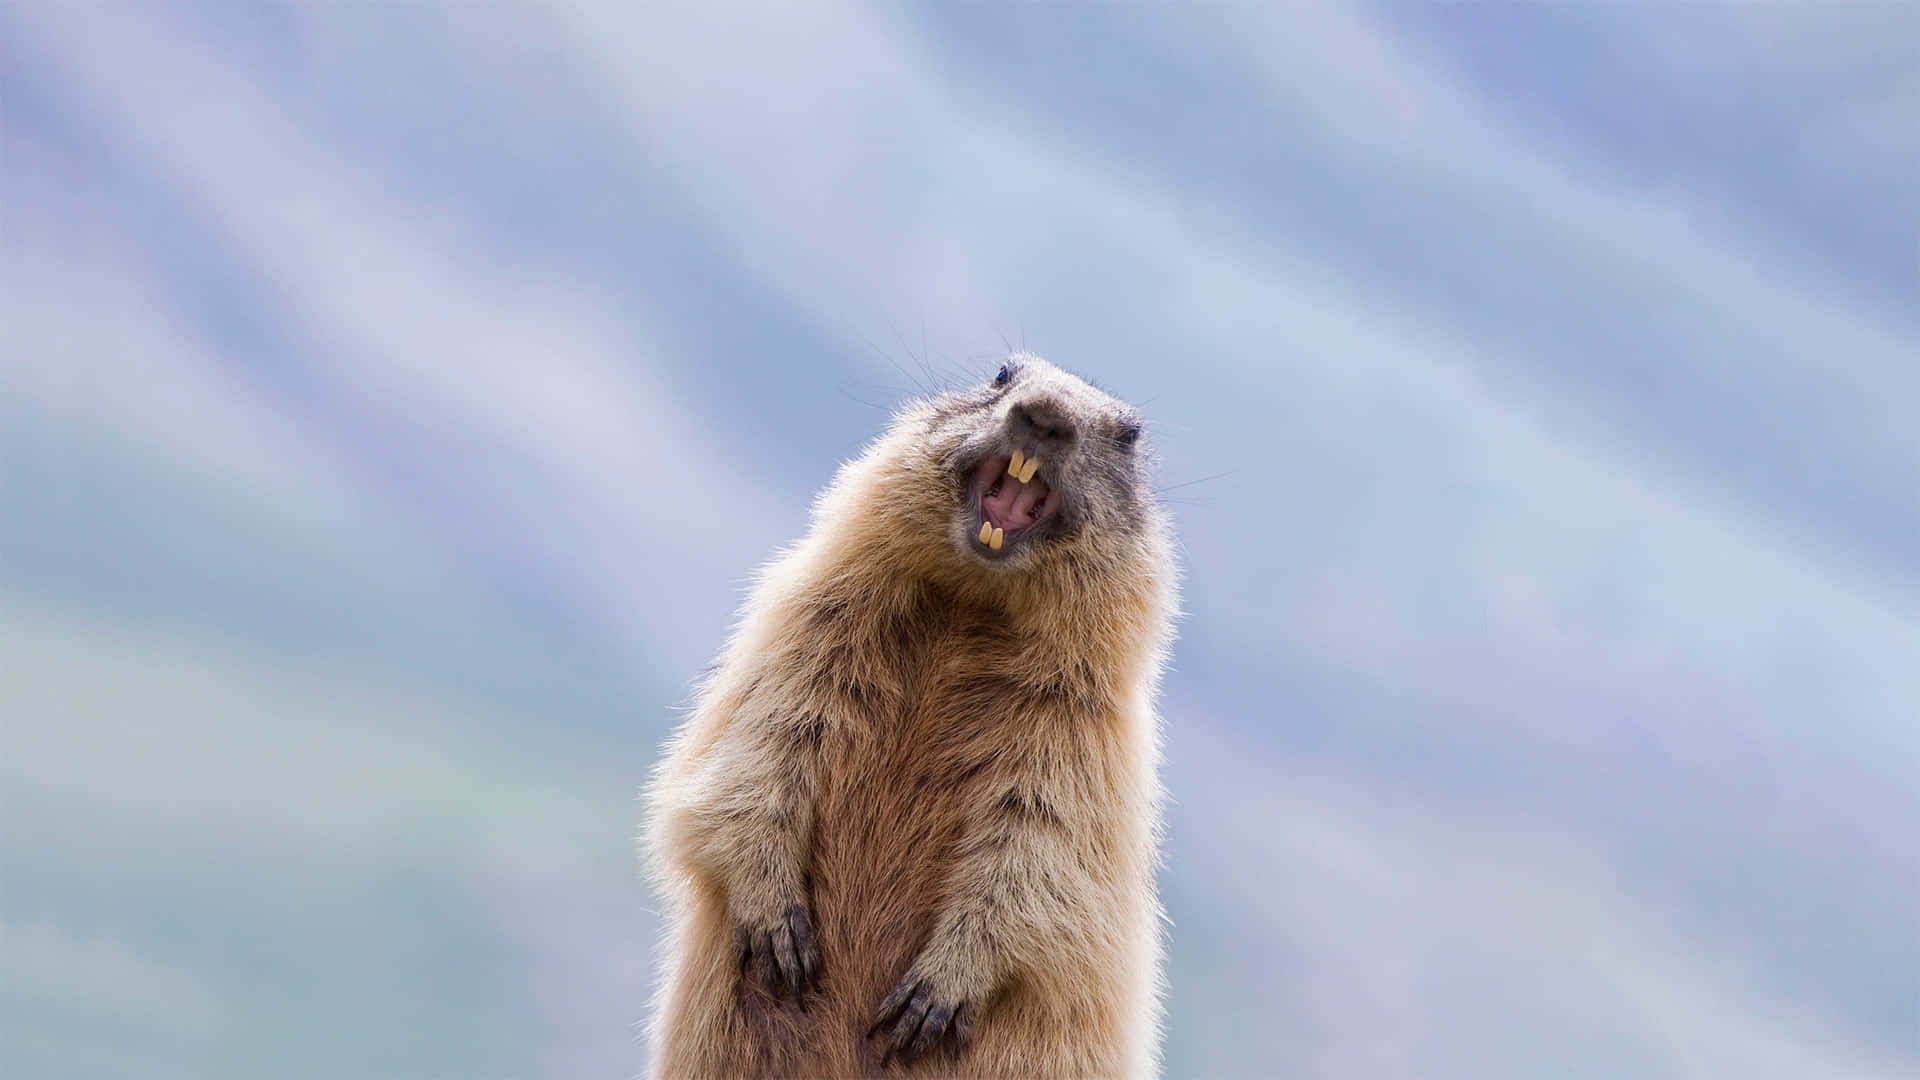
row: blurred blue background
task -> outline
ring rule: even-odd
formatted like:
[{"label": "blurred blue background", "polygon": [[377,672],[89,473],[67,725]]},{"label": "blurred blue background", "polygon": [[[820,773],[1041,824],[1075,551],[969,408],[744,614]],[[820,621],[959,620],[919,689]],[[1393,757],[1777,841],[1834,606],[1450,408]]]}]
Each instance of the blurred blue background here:
[{"label": "blurred blue background", "polygon": [[1187,615],[1166,689],[1171,1077],[1915,1077],[1920,1059],[1920,4],[974,3],[847,8],[761,4],[2,1],[0,19],[0,1076],[610,1078],[636,1073],[658,921],[632,852],[637,793],[691,680],[719,645],[751,568],[804,529],[811,493],[922,386],[985,379],[1009,346],[1036,350],[1145,406],[1185,548]]}]

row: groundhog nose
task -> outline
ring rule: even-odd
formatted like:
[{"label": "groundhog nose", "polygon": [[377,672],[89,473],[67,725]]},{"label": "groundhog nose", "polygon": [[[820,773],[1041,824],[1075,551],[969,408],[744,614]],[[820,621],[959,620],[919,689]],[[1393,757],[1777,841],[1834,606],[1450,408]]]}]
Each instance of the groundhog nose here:
[{"label": "groundhog nose", "polygon": [[1019,439],[1039,443],[1064,444],[1074,438],[1074,426],[1066,411],[1057,403],[1047,399],[1040,399],[1014,404],[1010,416],[1014,435]]}]

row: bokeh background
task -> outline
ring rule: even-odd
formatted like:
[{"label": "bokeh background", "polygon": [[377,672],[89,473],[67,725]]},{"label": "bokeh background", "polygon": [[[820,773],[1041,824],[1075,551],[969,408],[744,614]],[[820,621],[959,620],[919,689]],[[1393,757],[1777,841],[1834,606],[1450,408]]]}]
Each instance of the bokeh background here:
[{"label": "bokeh background", "polygon": [[1171,1077],[1915,1077],[1920,1059],[1920,4],[1886,3],[952,3],[863,7],[725,3],[3,0],[0,43],[0,1076],[579,1078],[636,1074],[658,922],[632,852],[637,790],[757,563],[805,529],[808,498],[909,394],[988,376],[1009,347],[1034,349],[1144,406],[1184,545],[1187,615],[1166,690]]}]

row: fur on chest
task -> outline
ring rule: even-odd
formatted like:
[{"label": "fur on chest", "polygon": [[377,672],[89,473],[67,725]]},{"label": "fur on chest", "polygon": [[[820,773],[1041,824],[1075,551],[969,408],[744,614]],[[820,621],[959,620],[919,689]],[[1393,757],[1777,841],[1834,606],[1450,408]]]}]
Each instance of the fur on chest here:
[{"label": "fur on chest", "polygon": [[815,693],[835,703],[847,724],[882,738],[944,741],[983,739],[1019,744],[1026,737],[1045,737],[1062,725],[1097,724],[1112,713],[1114,696],[1091,661],[1054,636],[1022,625],[997,608],[971,603],[931,588],[919,588],[885,605],[829,598],[808,606],[801,617],[812,645],[786,659]]}]

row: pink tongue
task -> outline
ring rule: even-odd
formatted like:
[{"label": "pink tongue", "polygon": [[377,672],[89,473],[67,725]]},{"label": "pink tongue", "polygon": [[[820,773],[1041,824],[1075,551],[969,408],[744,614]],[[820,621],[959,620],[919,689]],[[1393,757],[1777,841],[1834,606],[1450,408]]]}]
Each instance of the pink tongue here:
[{"label": "pink tongue", "polygon": [[1018,529],[1032,524],[1034,507],[1050,490],[1044,481],[1037,477],[1025,486],[1010,477],[1003,477],[999,482],[999,490],[988,494],[983,501],[988,516],[994,524],[1007,529]]},{"label": "pink tongue", "polygon": [[1011,477],[998,481],[999,487],[997,493],[990,488],[982,502],[989,520],[1002,527],[1017,527],[1013,513],[1014,504],[1020,497],[1021,485]]}]

